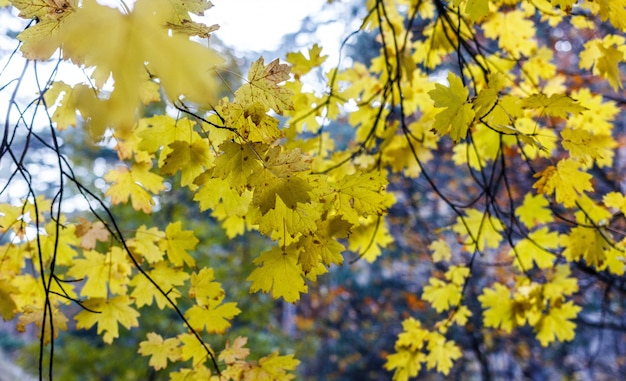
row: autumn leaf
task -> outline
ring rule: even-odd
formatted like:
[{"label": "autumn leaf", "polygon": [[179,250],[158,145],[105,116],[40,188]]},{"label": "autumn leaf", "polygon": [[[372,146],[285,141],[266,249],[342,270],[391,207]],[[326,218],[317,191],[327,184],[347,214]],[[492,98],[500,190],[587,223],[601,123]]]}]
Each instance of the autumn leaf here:
[{"label": "autumn leaf", "polygon": [[108,299],[100,298],[92,298],[82,302],[87,309],[81,311],[75,317],[77,328],[81,328],[88,329],[97,323],[97,333],[102,335],[103,341],[108,344],[112,344],[113,340],[119,337],[119,324],[128,329],[139,326],[137,318],[139,314],[136,310],[131,307],[132,301],[127,295],[120,295]]},{"label": "autumn leaf", "polygon": [[92,223],[82,217],[78,219],[82,222],[77,226],[76,231],[76,235],[81,238],[80,244],[83,249],[91,250],[95,248],[97,242],[105,242],[109,239],[110,233],[106,228],[102,221],[97,221],[92,224]]},{"label": "autumn leaf", "polygon": [[576,324],[571,321],[577,317],[581,309],[578,305],[574,305],[571,300],[566,303],[551,307],[548,313],[541,318],[535,328],[536,334],[543,348],[555,340],[564,341],[571,341],[574,337]]},{"label": "autumn leaf", "polygon": [[258,152],[264,152],[268,147],[258,144],[240,144],[233,142],[226,142],[220,146],[222,152],[217,158],[215,162],[215,168],[213,172],[213,176],[223,179],[228,179],[232,187],[242,193],[246,187],[248,177],[254,172],[262,168],[259,158]]},{"label": "autumn leaf", "polygon": [[434,262],[449,261],[452,255],[451,250],[445,240],[440,239],[435,241],[434,241],[429,245],[429,249],[433,251],[432,256]]},{"label": "autumn leaf", "polygon": [[4,321],[8,321],[12,320],[15,315],[17,309],[17,305],[15,303],[11,294],[17,291],[12,284],[5,280],[0,280],[0,316]]},{"label": "autumn leaf", "polygon": [[529,228],[531,228],[537,225],[551,222],[554,218],[550,209],[548,200],[542,195],[533,195],[529,193],[525,196],[522,205],[515,209],[515,214],[520,220],[523,223]]},{"label": "autumn leaf", "polygon": [[565,118],[570,114],[578,114],[586,110],[586,108],[580,105],[573,99],[568,96],[560,94],[554,94],[549,96],[549,97],[544,94],[539,93],[530,96],[524,100],[523,107],[539,110],[541,116],[551,116]]},{"label": "autumn leaf", "polygon": [[366,217],[371,215],[376,216],[382,215],[385,209],[385,205],[389,205],[391,203],[385,191],[387,185],[387,181],[384,172],[373,172],[371,173],[363,173],[356,176],[346,176],[337,183],[333,185],[334,191],[331,195],[330,201],[335,209],[341,214],[343,219],[358,226],[360,217]]},{"label": "autumn leaf", "polygon": [[205,300],[203,305],[194,305],[185,312],[185,316],[191,326],[197,330],[204,330],[209,333],[224,333],[231,325],[230,320],[242,311],[237,307],[235,302],[222,303],[224,299],[223,295],[214,299],[209,299]]},{"label": "autumn leaf", "polygon": [[89,87],[83,84],[78,84],[71,86],[61,81],[57,81],[48,89],[44,95],[46,102],[50,107],[54,107],[54,112],[51,119],[56,123],[57,128],[61,131],[69,127],[77,125],[77,114],[81,98],[89,96]]},{"label": "autumn leaf", "polygon": [[[145,79],[146,66],[152,76],[157,77],[169,99],[176,100],[183,96],[192,102],[204,104],[214,99],[215,82],[210,68],[221,63],[221,59],[211,50],[189,40],[187,36],[172,34],[163,26],[168,22],[164,18],[171,6],[168,0],[139,0],[129,14],[123,14],[117,10],[91,1],[86,1],[72,15],[71,20],[64,22],[59,36],[64,56],[87,66],[96,66],[96,85],[100,85],[111,75],[115,83],[112,93],[103,100],[83,105],[82,109],[89,118],[91,131],[98,137],[110,126],[122,132],[130,131],[134,123],[136,109],[140,100],[140,85]],[[178,57],[174,61],[167,57]],[[151,38],[142,38],[147,34]],[[99,46],[96,51],[92,46]]]},{"label": "autumn leaf", "polygon": [[[37,337],[42,338],[42,332],[43,334],[43,343],[48,344],[55,338],[57,338],[60,330],[64,331],[68,331],[68,319],[55,302],[50,308],[45,310],[40,307],[32,305],[28,305],[24,306],[17,320],[16,329],[19,332],[25,332],[27,325],[34,324],[39,328]],[[42,324],[44,320],[44,314],[47,319],[52,319],[50,326],[42,327]]]},{"label": "autumn leaf", "polygon": [[261,290],[265,292],[271,291],[274,298],[277,299],[281,297],[287,302],[294,302],[300,299],[300,293],[304,293],[309,290],[302,276],[302,270],[298,263],[298,258],[297,253],[289,252],[283,250],[279,247],[274,246],[270,251],[263,252],[254,262],[258,267],[252,271],[247,280],[252,282],[250,288],[250,292],[257,292]]},{"label": "autumn leaf", "polygon": [[492,289],[486,288],[478,298],[484,310],[483,315],[484,322],[486,326],[491,327],[500,328],[506,332],[511,332],[515,325],[515,320],[514,304],[511,298],[510,292],[508,288],[500,283],[495,283]]},{"label": "autumn leaf", "polygon": [[285,355],[281,356],[274,352],[259,359],[258,365],[246,372],[245,379],[247,380],[270,381],[278,379],[283,380],[292,380],[296,376],[288,372],[294,371],[301,361],[294,358],[294,355]]},{"label": "autumn leaf", "polygon": [[467,236],[466,244],[476,248],[482,251],[486,248],[497,248],[502,239],[501,231],[503,229],[500,221],[488,214],[475,209],[468,209],[464,217],[458,217],[456,223],[453,227],[454,231],[461,236]]},{"label": "autumn leaf", "polygon": [[465,13],[467,13],[472,21],[476,21],[480,20],[488,14],[489,12],[488,0],[467,0],[467,4],[465,9]]},{"label": "autumn leaf", "polygon": [[599,166],[608,166],[612,165],[614,153],[614,149],[618,144],[610,135],[598,134],[593,134],[587,130],[577,129],[570,129],[566,128],[561,133],[563,147],[569,151],[571,157],[578,160],[582,163],[591,165],[591,161],[596,161]]},{"label": "autumn leaf", "polygon": [[446,108],[437,114],[435,122],[432,129],[442,136],[448,134],[455,143],[465,138],[470,125],[474,118],[475,114],[471,104],[467,103],[469,91],[464,87],[460,78],[453,73],[449,71],[448,76],[449,88],[440,84],[435,84],[435,89],[428,92],[434,103],[435,107],[442,108]]},{"label": "autumn leaf", "polygon": [[176,302],[179,297],[183,295],[177,290],[176,286],[182,286],[190,276],[179,268],[171,267],[167,261],[160,261],[153,265],[151,269],[146,271],[147,276],[141,273],[136,274],[128,284],[134,288],[130,295],[133,299],[136,306],[139,308],[145,305],[151,305],[155,300],[159,309],[163,309],[166,307],[172,307],[164,296],[148,278],[149,277],[165,292],[171,301]]},{"label": "autumn leaf", "polygon": [[321,66],[326,60],[328,56],[324,56],[320,55],[322,49],[316,42],[308,51],[308,59],[302,52],[290,53],[286,54],[286,60],[292,65],[291,72],[297,76],[301,76],[307,74],[311,70],[316,67]]},{"label": "autumn leaf", "polygon": [[180,356],[181,360],[186,361],[191,359],[194,367],[198,367],[203,364],[206,359],[207,355],[207,349],[211,350],[208,344],[200,342],[196,336],[190,333],[182,333],[177,336],[181,344],[181,351]]},{"label": "autumn leaf", "polygon": [[154,263],[162,260],[164,255],[163,251],[159,248],[159,244],[164,237],[165,239],[165,233],[154,227],[148,229],[145,225],[141,225],[135,233],[135,237],[127,241],[128,246],[132,248],[134,254],[140,254],[142,258],[144,258],[150,263]]},{"label": "autumn leaf", "polygon": [[261,56],[258,60],[253,63],[249,71],[247,78],[248,83],[238,89],[235,93],[235,102],[239,103],[245,106],[257,103],[264,105],[266,110],[273,109],[276,113],[281,114],[285,111],[293,109],[291,100],[292,92],[279,84],[289,79],[289,67],[285,64],[280,64],[278,58],[266,65],[264,64],[264,60]]},{"label": "autumn leaf", "polygon": [[148,340],[140,342],[139,346],[138,353],[144,356],[150,356],[149,365],[158,370],[166,368],[168,360],[171,362],[177,361],[180,357],[180,353],[179,340],[176,338],[170,338],[163,340],[162,336],[153,332],[147,334]]},{"label": "autumn leaf", "polygon": [[580,164],[571,159],[563,159],[558,162],[556,167],[550,166],[534,176],[538,179],[533,186],[540,193],[547,195],[555,194],[557,202],[561,203],[566,207],[571,207],[575,205],[579,195],[587,191],[594,191],[591,182],[592,175],[585,172],[580,171]]},{"label": "autumn leaf", "polygon": [[30,59],[40,59],[44,60],[50,57],[61,45],[63,36],[63,26],[66,22],[71,20],[77,12],[78,4],[78,0],[58,0],[54,1],[40,0],[11,0],[10,3],[20,10],[19,17],[40,20],[36,24],[20,33],[17,37],[24,43],[20,48],[26,57]]},{"label": "autumn leaf", "polygon": [[385,221],[382,217],[372,217],[363,220],[356,227],[352,228],[348,240],[348,248],[366,260],[371,263],[375,262],[383,252],[382,250],[390,245],[394,240]]},{"label": "autumn leaf", "polygon": [[453,361],[459,359],[462,355],[460,348],[452,341],[447,341],[444,336],[438,333],[431,333],[428,342],[427,348],[429,352],[426,357],[427,368],[431,369],[436,368],[437,371],[442,373],[447,376],[453,365]]},{"label": "autumn leaf", "polygon": [[248,338],[239,336],[231,343],[233,344],[227,342],[224,350],[221,351],[218,357],[219,361],[223,361],[227,364],[231,364],[244,359],[250,354],[250,350],[245,347]]},{"label": "autumn leaf", "polygon": [[424,287],[422,297],[423,299],[430,302],[437,312],[442,312],[458,305],[461,299],[461,287],[453,283],[448,283],[436,278],[430,277],[429,284]]},{"label": "autumn leaf", "polygon": [[603,203],[608,207],[618,209],[621,213],[626,214],[626,196],[619,192],[610,192],[603,196]]},{"label": "autumn leaf", "polygon": [[211,152],[207,141],[203,139],[199,139],[192,143],[188,143],[183,141],[176,141],[168,145],[171,151],[165,159],[161,169],[164,173],[171,174],[181,171],[182,175],[181,180],[181,186],[191,186],[196,178],[207,169],[211,167],[214,157]]},{"label": "autumn leaf", "polygon": [[135,210],[141,210],[145,213],[151,213],[154,203],[153,194],[157,194],[165,188],[162,177],[149,171],[151,168],[151,163],[134,163],[131,168],[123,167],[109,171],[104,177],[105,180],[113,183],[106,192],[105,195],[111,197],[111,201],[114,205],[127,202],[130,197],[132,205]]},{"label": "autumn leaf", "polygon": [[186,231],[182,230],[182,222],[179,221],[175,222],[171,222],[167,227],[165,231],[165,238],[158,243],[161,250],[165,250],[168,258],[175,266],[181,266],[185,264],[189,266],[194,266],[195,262],[194,258],[188,254],[187,250],[193,250],[199,241],[192,231]]},{"label": "autumn leaf", "polygon": [[211,268],[202,268],[200,271],[191,275],[191,286],[189,289],[189,296],[195,299],[201,305],[207,304],[211,300],[222,298],[225,294],[224,290],[219,282],[215,281],[214,270]]},{"label": "autumn leaf", "polygon": [[86,279],[82,285],[81,291],[81,295],[93,298],[105,298],[111,293],[123,295],[126,293],[126,289],[131,271],[131,267],[125,252],[118,247],[112,247],[109,253],[104,254],[94,251],[85,251],[82,258],[75,259],[68,271],[67,275],[78,280],[82,280]]},{"label": "autumn leaf", "polygon": [[556,232],[550,232],[547,227],[544,227],[529,233],[528,238],[525,238],[516,243],[508,254],[514,258],[513,265],[523,271],[531,271],[535,265],[539,268],[544,269],[552,268],[557,256],[549,250],[559,248],[559,234]]}]

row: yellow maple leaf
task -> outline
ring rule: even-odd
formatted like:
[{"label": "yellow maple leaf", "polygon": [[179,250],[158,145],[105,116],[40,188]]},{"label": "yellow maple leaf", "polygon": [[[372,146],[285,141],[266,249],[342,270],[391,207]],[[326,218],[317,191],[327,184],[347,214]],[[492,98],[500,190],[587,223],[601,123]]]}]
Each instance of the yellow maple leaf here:
[{"label": "yellow maple leaf", "polygon": [[362,219],[360,223],[353,228],[348,239],[349,249],[372,264],[382,253],[382,249],[386,247],[394,241],[393,237],[390,233],[384,218],[375,216],[371,216],[370,218]]},{"label": "yellow maple leaf", "polygon": [[286,251],[275,245],[271,250],[263,252],[253,261],[258,267],[248,276],[247,280],[253,282],[249,289],[252,293],[260,291],[268,292],[272,290],[272,296],[276,299],[281,297],[288,302],[294,302],[300,299],[300,293],[306,293],[308,289],[303,277],[303,273],[301,268],[298,264],[298,257],[297,253]]},{"label": "yellow maple leaf", "polygon": [[189,289],[189,297],[196,299],[197,303],[203,305],[212,299],[217,299],[225,295],[224,291],[220,283],[215,281],[214,270],[211,268],[204,267],[199,272],[191,274],[191,286]]},{"label": "yellow maple leaf", "polygon": [[614,127],[614,121],[620,110],[616,103],[606,99],[600,95],[592,93],[589,88],[582,88],[572,93],[572,97],[578,100],[582,106],[586,107],[586,110],[579,114],[570,116],[567,120],[567,127],[574,129],[584,129],[594,134],[603,135],[611,135]]},{"label": "yellow maple leaf", "polygon": [[469,277],[470,273],[470,269],[465,266],[461,266],[453,265],[455,266],[450,266],[448,270],[445,274],[445,278],[453,284],[460,287],[463,287],[467,278]]},{"label": "yellow maple leaf", "polygon": [[540,93],[529,96],[523,100],[523,106],[527,108],[539,110],[541,116],[551,116],[565,118],[570,114],[579,114],[587,109],[580,105],[577,101],[566,95],[562,94],[553,94],[548,97],[544,94]]},{"label": "yellow maple leaf", "polygon": [[461,299],[461,288],[459,285],[452,283],[448,283],[436,278],[432,277],[429,280],[429,284],[424,287],[422,295],[423,299],[431,303],[437,312],[442,312],[458,305]]},{"label": "yellow maple leaf", "polygon": [[467,13],[472,21],[479,21],[489,13],[489,0],[468,0],[465,9],[465,13]]},{"label": "yellow maple leaf", "polygon": [[168,359],[171,363],[177,361],[181,355],[180,341],[176,338],[170,338],[163,340],[162,336],[153,332],[147,333],[147,340],[140,342],[139,346],[138,353],[144,356],[150,356],[149,365],[153,367],[156,370],[167,368]]},{"label": "yellow maple leaf", "polygon": [[15,235],[19,238],[24,238],[28,224],[28,220],[25,216],[23,206],[15,206],[8,204],[0,204],[0,231],[4,233],[11,229]]},{"label": "yellow maple leaf", "polygon": [[449,87],[439,84],[435,84],[435,88],[428,93],[434,102],[435,107],[442,108],[446,108],[437,114],[433,128],[439,135],[444,135],[449,134],[454,143],[464,139],[470,126],[474,119],[475,114],[471,104],[466,101],[469,93],[467,88],[463,86],[461,79],[453,73],[449,71],[448,76]]},{"label": "yellow maple leaf", "polygon": [[345,246],[332,237],[346,237],[351,226],[338,218],[332,218],[318,222],[318,227],[314,233],[306,235],[297,241],[299,256],[298,262],[302,267],[302,269],[306,275],[315,268],[321,262],[328,266],[335,264],[339,265],[343,263],[343,258],[342,253],[345,249]]},{"label": "yellow maple leaf", "polygon": [[528,238],[525,238],[516,243],[514,247],[509,251],[509,255],[514,258],[513,265],[523,271],[527,271],[532,270],[534,265],[541,269],[547,269],[552,267],[556,258],[555,254],[551,253],[549,249],[557,249],[559,246],[559,234],[556,232],[550,232],[547,226],[529,233]]},{"label": "yellow maple leaf", "polygon": [[82,98],[91,96],[93,99],[93,91],[86,85],[82,84],[78,84],[71,86],[61,81],[55,81],[49,89],[43,94],[48,108],[54,108],[54,112],[51,119],[57,124],[57,128],[61,131],[71,126],[76,126],[77,122],[77,112]]},{"label": "yellow maple leaf", "polygon": [[103,334],[103,341],[108,344],[111,344],[115,338],[119,337],[119,324],[128,329],[138,326],[138,319],[139,313],[130,306],[132,302],[128,295],[120,295],[108,299],[100,298],[91,298],[83,302],[84,307],[90,309],[79,312],[74,318],[76,321],[76,327],[81,328],[88,329],[97,323],[97,334]]},{"label": "yellow maple leaf", "polygon": [[284,134],[279,130],[279,120],[267,114],[265,106],[258,102],[248,105],[243,105],[238,103],[222,102],[223,104],[216,108],[222,119],[224,125],[237,130],[238,135],[242,137],[249,143],[259,142],[271,144]]},{"label": "yellow maple leaf", "polygon": [[475,246],[478,250],[482,251],[486,248],[497,248],[502,240],[502,236],[500,232],[503,230],[502,223],[497,219],[492,217],[490,214],[482,212],[476,209],[468,209],[465,217],[458,217],[456,223],[453,227],[453,231],[461,236],[467,236],[466,245]]},{"label": "yellow maple leaf", "polygon": [[232,342],[234,343],[227,342],[225,348],[220,353],[217,360],[223,361],[227,364],[232,364],[238,361],[244,360],[250,353],[249,349],[244,347],[247,342],[247,338],[239,336]]},{"label": "yellow maple leaf", "polygon": [[235,103],[239,103],[245,106],[251,105],[258,103],[264,106],[266,111],[273,110],[280,115],[285,111],[293,109],[291,98],[292,91],[278,84],[289,79],[289,66],[285,64],[280,64],[278,58],[264,66],[264,59],[261,57],[252,64],[247,77],[248,83],[240,87],[235,93]]},{"label": "yellow maple leaf", "polygon": [[483,88],[472,101],[477,118],[481,118],[488,114],[493,108],[498,100],[498,95],[505,85],[505,78],[503,74],[499,72],[489,74],[488,79],[488,87]]},{"label": "yellow maple leaf", "polygon": [[573,207],[581,194],[586,191],[593,191],[593,187],[591,183],[592,175],[579,170],[581,164],[571,159],[561,159],[556,166],[550,166],[534,176],[538,179],[533,186],[540,193],[547,195],[555,194],[557,202],[561,203],[566,207]]},{"label": "yellow maple leaf", "polygon": [[577,261],[583,258],[588,265],[595,267],[599,270],[605,269],[607,265],[607,255],[615,256],[613,245],[606,233],[599,229],[582,226],[576,226],[571,229],[569,233],[561,236],[561,243],[564,248],[563,252],[563,256],[570,261]]},{"label": "yellow maple leaf", "polygon": [[113,246],[108,254],[102,254],[92,250],[83,252],[83,258],[74,259],[71,266],[68,270],[67,275],[76,279],[87,279],[82,286],[80,295],[92,298],[106,298],[110,293],[119,294],[125,294],[131,271],[131,267],[129,263],[125,252],[121,249]]},{"label": "yellow maple leaf", "polygon": [[17,36],[23,43],[20,48],[26,58],[33,59],[40,59],[44,60],[50,57],[61,45],[63,35],[61,31],[64,24],[75,16],[78,5],[78,0],[58,0],[54,1],[42,0],[11,0],[11,2],[20,12],[18,16],[29,19],[34,18],[40,21],[26,29]]},{"label": "yellow maple leaf", "polygon": [[508,288],[500,283],[495,283],[493,289],[485,288],[482,294],[478,298],[484,310],[483,313],[484,324],[488,327],[500,328],[510,333],[516,325],[515,320],[515,306]]},{"label": "yellow maple leaf", "polygon": [[431,332],[428,339],[426,362],[428,369],[436,368],[437,371],[447,375],[452,367],[454,360],[458,359],[462,356],[462,352],[455,342],[446,340],[444,336],[436,332]]},{"label": "yellow maple leaf", "polygon": [[251,184],[259,184],[255,187],[252,201],[255,206],[258,206],[263,215],[276,207],[276,197],[280,198],[287,208],[293,209],[297,208],[299,203],[305,204],[311,202],[311,197],[309,192],[312,188],[311,183],[305,177],[296,175],[283,177],[276,177],[268,170],[263,170],[250,177]]},{"label": "yellow maple leaf", "polygon": [[572,320],[576,318],[582,307],[575,305],[571,300],[566,303],[551,306],[547,314],[543,315],[535,326],[536,335],[543,347],[556,340],[561,341],[569,341],[574,338],[576,325]]},{"label": "yellow maple leaf", "polygon": [[[64,57],[80,64],[96,67],[93,74],[95,86],[101,88],[110,76],[114,82],[113,90],[108,94],[102,93],[100,100],[81,100],[79,107],[84,117],[89,121],[90,131],[98,139],[108,127],[112,127],[121,132],[128,132],[134,124],[137,109],[141,101],[142,86],[146,79],[146,68],[152,76],[159,78],[159,82],[170,99],[175,100],[183,96],[190,101],[205,105],[214,100],[214,78],[210,69],[222,62],[214,52],[178,33],[171,34],[166,26],[171,5],[168,0],[140,0],[134,3],[132,11],[124,14],[116,9],[100,4],[93,0],[85,0],[78,6],[65,7],[59,15],[70,14],[60,20],[51,19],[52,26],[33,35],[32,28],[27,29],[22,37],[28,44],[27,53],[45,60],[56,48],[61,47]],[[174,61],[168,57],[178,57]],[[93,46],[100,47],[94,51]],[[151,38],[143,38],[147,34]]]},{"label": "yellow maple leaf", "polygon": [[399,349],[396,353],[393,353],[387,356],[384,366],[389,371],[394,370],[393,381],[408,381],[409,379],[418,375],[426,358],[426,355],[422,352],[416,352]]},{"label": "yellow maple leaf", "polygon": [[603,202],[607,207],[612,208],[618,209],[621,213],[626,214],[626,196],[619,192],[610,192],[603,196]]},{"label": "yellow maple leaf", "polygon": [[484,30],[485,36],[497,42],[499,47],[515,57],[523,56],[530,57],[536,49],[535,35],[536,31],[534,22],[528,19],[524,12],[520,9],[516,9],[508,12],[495,12],[490,15],[487,21],[482,24]]},{"label": "yellow maple leaf", "polygon": [[165,233],[154,227],[147,229],[146,225],[141,225],[135,233],[135,237],[127,241],[128,246],[133,249],[133,254],[139,254],[150,263],[154,263],[163,259],[164,253],[158,246],[160,241],[165,237]]},{"label": "yellow maple leaf", "polygon": [[[147,118],[142,118],[138,121],[137,126],[134,131],[139,137],[138,149],[151,153],[155,153],[162,149],[164,157],[169,153],[169,145],[176,141],[182,141],[191,143],[201,138],[194,130],[195,123],[187,118],[175,119],[168,115],[157,115]],[[162,165],[161,159],[158,165]]]},{"label": "yellow maple leaf", "polygon": [[285,355],[281,356],[276,352],[274,352],[269,355],[260,358],[257,365],[252,367],[250,370],[245,371],[244,378],[246,381],[250,380],[261,381],[286,380],[292,380],[296,376],[288,372],[294,371],[301,361],[294,358],[294,355]]},{"label": "yellow maple leaf", "polygon": [[150,213],[154,204],[152,193],[156,194],[165,189],[162,177],[149,171],[151,168],[151,163],[134,163],[130,169],[126,167],[118,167],[118,169],[110,170],[104,177],[105,180],[113,183],[106,192],[105,195],[111,197],[111,201],[114,205],[127,202],[130,197],[132,205],[135,210],[141,210],[146,213]]},{"label": "yellow maple leaf", "polygon": [[44,263],[50,263],[54,259],[57,265],[61,265],[68,266],[72,264],[74,259],[78,253],[74,248],[78,246],[80,241],[75,232],[75,226],[65,222],[63,217],[63,221],[50,221],[45,226],[45,230],[46,234],[40,236],[37,251]]},{"label": "yellow maple leaf", "polygon": [[332,184],[333,190],[330,195],[329,200],[340,215],[347,221],[357,226],[361,217],[376,216],[381,216],[385,211],[393,202],[389,195],[386,192],[386,187],[388,183],[386,176],[386,172],[383,171],[377,172],[357,173],[353,175],[347,175],[336,183]]},{"label": "yellow maple leaf", "polygon": [[433,262],[449,261],[452,255],[450,247],[444,239],[440,239],[435,241],[434,241],[429,245],[429,249],[433,251],[432,258]]},{"label": "yellow maple leaf", "polygon": [[609,134],[593,134],[586,130],[565,128],[561,133],[563,147],[569,151],[571,158],[578,159],[581,163],[591,165],[593,159],[600,167],[611,166],[613,162],[614,149],[617,145],[617,141]]},{"label": "yellow maple leaf", "polygon": [[599,43],[598,47],[602,55],[597,59],[597,68],[601,75],[608,80],[615,91],[623,88],[619,64],[624,61],[624,55],[623,51],[619,50],[613,45],[607,47]]},{"label": "yellow maple leaf", "polygon": [[292,66],[291,71],[297,78],[308,73],[312,69],[319,66],[324,63],[328,56],[324,55],[320,55],[322,49],[316,42],[308,51],[308,58],[301,52],[291,52],[286,55],[286,59]]},{"label": "yellow maple leaf", "polygon": [[235,302],[222,303],[224,299],[224,295],[213,299],[206,299],[204,305],[194,305],[185,312],[185,317],[193,328],[198,331],[205,330],[209,333],[224,333],[231,325],[230,320],[242,311],[237,307]]},{"label": "yellow maple leaf", "polygon": [[563,300],[564,296],[571,295],[579,290],[577,278],[570,277],[571,273],[570,266],[566,264],[556,265],[554,269],[546,274],[546,282],[543,287],[543,295],[551,301]]},{"label": "yellow maple leaf", "polygon": [[177,336],[181,344],[181,355],[180,353],[181,360],[186,361],[192,358],[192,364],[194,368],[199,366],[204,363],[207,357],[207,349],[212,352],[210,346],[206,345],[206,349],[202,342],[200,342],[196,336],[190,333],[184,333]]},{"label": "yellow maple leaf", "polygon": [[[180,291],[176,290],[176,286],[182,286],[189,277],[189,274],[183,271],[179,268],[170,267],[168,261],[160,261],[153,265],[151,269],[146,271],[148,275],[155,283],[159,285],[162,291],[166,292],[168,297],[175,302],[181,295]],[[160,310],[171,306],[167,300],[148,278],[144,274],[138,273],[133,278],[128,284],[134,288],[130,295],[134,300],[136,306],[141,307],[145,305],[152,305],[154,300]]]},{"label": "yellow maple leaf", "polygon": [[4,279],[0,279],[0,317],[5,321],[9,321],[13,319],[17,310],[17,306],[11,295],[17,290],[13,284]]},{"label": "yellow maple leaf", "polygon": [[182,222],[178,221],[169,223],[165,231],[165,239],[161,240],[159,244],[160,250],[165,250],[168,258],[174,266],[181,266],[185,264],[189,266],[195,266],[195,259],[187,253],[187,250],[194,250],[199,241],[192,231],[182,230]]},{"label": "yellow maple leaf", "polygon": [[97,242],[106,242],[109,238],[110,234],[106,227],[102,221],[97,221],[92,224],[91,222],[84,218],[80,217],[80,224],[76,228],[76,236],[81,238],[80,245],[83,249],[91,250],[95,248]]},{"label": "yellow maple leaf", "polygon": [[169,381],[179,381],[200,380],[219,381],[219,377],[213,375],[210,369],[200,363],[199,365],[195,365],[193,369],[183,368],[178,371],[169,373]]},{"label": "yellow maple leaf", "polygon": [[171,174],[181,171],[181,186],[188,186],[193,185],[194,180],[202,173],[212,165],[214,157],[210,150],[207,140],[203,139],[199,139],[191,143],[180,141],[174,141],[168,145],[171,150],[165,159],[161,168],[164,173]]},{"label": "yellow maple leaf", "polygon": [[[22,313],[18,318],[16,326],[16,330],[19,332],[23,332],[26,330],[26,326],[34,323],[39,329],[38,336],[40,339],[43,332],[43,341],[45,345],[51,342],[52,338],[58,338],[59,330],[68,331],[67,318],[58,307],[57,303],[52,303],[50,309],[46,308],[45,310],[40,307],[32,305],[27,305],[22,308]],[[50,312],[52,312],[52,322],[49,323],[50,316]],[[42,327],[43,321],[47,322],[46,326]],[[52,325],[52,333],[49,325],[48,324]],[[46,316],[45,321],[44,316]]]},{"label": "yellow maple leaf", "polygon": [[537,225],[552,222],[554,218],[550,209],[548,208],[549,204],[548,200],[542,195],[533,195],[529,193],[524,197],[522,205],[515,209],[515,214],[521,222],[529,228],[531,228]]},{"label": "yellow maple leaf", "polygon": [[222,153],[216,158],[213,176],[223,179],[228,179],[232,187],[242,194],[247,187],[247,178],[254,172],[262,169],[262,165],[259,161],[259,152],[263,153],[269,148],[265,145],[261,144],[240,144],[233,142],[225,142],[220,146]]},{"label": "yellow maple leaf", "polygon": [[257,225],[260,232],[274,240],[280,242],[283,246],[289,245],[302,236],[314,232],[317,228],[316,221],[321,218],[322,211],[318,208],[316,204],[306,203],[298,203],[292,208],[288,207],[279,196],[275,202],[275,207],[262,216],[259,210],[256,216],[252,218],[252,222]]},{"label": "yellow maple leaf", "polygon": [[465,327],[468,321],[469,317],[471,317],[472,313],[467,306],[463,305],[460,306],[454,310],[452,316],[450,317],[451,321],[461,327]]},{"label": "yellow maple leaf", "polygon": [[211,209],[211,213],[217,220],[222,222],[222,226],[226,231],[227,235],[231,238],[243,233],[250,222],[244,218],[249,209],[253,195],[251,191],[246,189],[241,192],[233,188],[228,180],[210,177],[211,176],[207,173],[200,176],[195,183],[199,185],[200,189],[195,192],[194,201],[198,201],[201,211]]}]

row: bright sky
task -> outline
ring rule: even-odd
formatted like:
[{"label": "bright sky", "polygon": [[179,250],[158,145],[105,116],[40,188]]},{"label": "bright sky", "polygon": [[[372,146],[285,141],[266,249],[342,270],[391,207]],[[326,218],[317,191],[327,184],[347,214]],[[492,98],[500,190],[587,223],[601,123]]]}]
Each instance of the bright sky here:
[{"label": "bright sky", "polygon": [[278,48],[283,35],[298,31],[302,20],[308,15],[316,14],[327,1],[324,0],[212,0],[214,7],[205,13],[207,24],[220,24],[220,29],[213,34],[230,47],[238,51],[271,51]]}]

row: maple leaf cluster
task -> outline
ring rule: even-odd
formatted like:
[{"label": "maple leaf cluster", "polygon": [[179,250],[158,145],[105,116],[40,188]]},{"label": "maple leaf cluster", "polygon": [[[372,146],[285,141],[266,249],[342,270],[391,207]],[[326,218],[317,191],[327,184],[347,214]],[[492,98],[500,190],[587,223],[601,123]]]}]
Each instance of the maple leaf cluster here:
[{"label": "maple leaf cluster", "polygon": [[[45,108],[53,136],[69,128],[83,128],[93,141],[110,143],[118,156],[101,179],[108,185],[103,195],[79,182],[58,148],[58,140],[44,145],[59,157],[60,192],[50,200],[37,195],[22,159],[17,159],[7,134],[0,151],[13,159],[14,175],[25,177],[30,192],[18,202],[0,204],[0,234],[6,234],[0,266],[0,315],[6,320],[16,319],[19,332],[34,323],[44,346],[70,327],[95,330],[108,345],[120,337],[120,326],[129,329],[139,326],[144,306],[174,312],[186,327],[170,338],[151,331],[137,349],[155,371],[175,365],[169,379],[290,380],[299,362],[291,355],[270,354],[251,360],[246,337],[237,337],[219,350],[206,343],[211,335],[225,335],[242,310],[229,297],[212,268],[198,264],[198,238],[183,220],[121,230],[114,212],[117,205],[128,204],[135,212],[150,215],[167,203],[170,187],[184,188],[198,208],[218,220],[230,239],[254,230],[273,243],[251,261],[254,267],[247,278],[252,293],[261,291],[294,304],[329,267],[342,265],[348,255],[374,263],[392,243],[400,250],[423,253],[436,270],[419,287],[419,299],[433,309],[430,321],[407,317],[384,366],[397,381],[417,377],[424,368],[448,375],[464,352],[450,332],[468,327],[470,319],[482,319],[478,326],[510,335],[517,328],[530,327],[541,346],[575,339],[576,319],[585,309],[578,303],[580,267],[612,277],[624,275],[626,195],[617,187],[603,187],[596,171],[610,171],[616,164],[618,103],[601,94],[623,90],[622,66],[626,56],[626,39],[615,31],[626,32],[626,2],[557,0],[532,2],[473,0],[431,1],[371,0],[358,32],[375,37],[379,54],[370,61],[324,71],[326,59],[319,44],[266,63],[262,57],[252,63],[241,85],[230,89],[230,96],[216,97],[223,59],[215,51],[189,37],[208,38],[219,27],[194,21],[213,5],[207,0],[137,0],[131,9],[106,7],[93,0],[10,0],[22,18],[38,21],[18,35],[21,53],[29,60],[49,60],[58,50],[60,58],[87,70],[90,81],[73,85],[52,80],[39,93],[35,106]],[[448,212],[425,237],[427,249],[403,246],[408,239],[386,217],[396,198],[407,205],[416,198],[401,186],[419,181]],[[577,48],[576,63],[585,76],[570,78],[563,74],[563,54],[539,41],[545,25],[576,30],[591,37]],[[93,219],[63,214],[63,186],[72,183],[88,204]],[[351,144],[336,142],[328,126],[337,120],[352,127]],[[321,74],[327,85],[321,93],[304,90],[311,73]],[[439,179],[444,165],[452,166],[449,185]],[[30,139],[42,141],[31,126],[24,126]],[[578,85],[590,77],[601,84]],[[169,112],[154,112],[156,103]],[[499,270],[488,267],[497,261]]]}]

